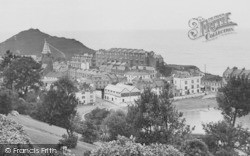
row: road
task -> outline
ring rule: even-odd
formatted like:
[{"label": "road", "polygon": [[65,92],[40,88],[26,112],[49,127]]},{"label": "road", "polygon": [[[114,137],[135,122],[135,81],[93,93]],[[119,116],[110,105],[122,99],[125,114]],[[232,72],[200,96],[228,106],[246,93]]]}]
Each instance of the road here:
[{"label": "road", "polygon": [[79,106],[77,107],[77,111],[80,115],[80,117],[81,115],[83,120],[84,120],[84,116],[89,113],[93,110],[98,107],[101,108],[105,108],[109,110],[116,110],[120,109],[122,110],[126,109],[126,106],[121,106],[110,102],[102,99],[101,98],[97,98],[95,104],[93,105],[85,105]]}]

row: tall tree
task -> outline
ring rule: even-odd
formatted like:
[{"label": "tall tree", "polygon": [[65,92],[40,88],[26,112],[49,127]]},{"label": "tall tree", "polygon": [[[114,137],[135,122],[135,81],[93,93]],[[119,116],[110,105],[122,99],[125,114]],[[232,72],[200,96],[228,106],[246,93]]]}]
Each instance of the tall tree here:
[{"label": "tall tree", "polygon": [[220,89],[217,95],[217,101],[219,105],[219,107],[222,111],[222,113],[227,120],[234,126],[235,126],[237,117],[241,117],[246,115],[249,114],[250,110],[250,85],[249,81],[245,78],[231,78],[225,86]]},{"label": "tall tree", "polygon": [[206,134],[204,140],[205,142],[208,146],[211,152],[215,153],[214,154],[223,150],[228,151],[232,153],[235,153],[235,149],[246,152],[249,156],[250,152],[250,132],[246,129],[241,126],[242,125],[238,125],[234,128],[231,124],[226,121],[219,121],[221,122],[214,123],[210,123],[203,125]]},{"label": "tall tree", "polygon": [[128,137],[129,136],[129,132],[128,127],[126,121],[126,114],[122,111],[117,111],[113,112],[110,114],[103,120],[102,125],[107,128],[107,131],[109,135],[109,140],[115,140],[117,137],[119,135]]},{"label": "tall tree", "polygon": [[37,90],[42,85],[41,78],[41,65],[35,61],[30,57],[22,57],[16,59],[10,63],[7,68],[5,68],[3,73],[4,81],[3,85],[7,88],[10,89],[14,89],[18,92],[21,97],[25,98],[29,90]]},{"label": "tall tree", "polygon": [[190,127],[185,125],[185,119],[181,118],[183,114],[178,112],[172,103],[172,95],[170,91],[170,86],[165,82],[164,88],[160,96],[158,96],[149,90],[151,89],[146,89],[142,94],[140,100],[136,101],[135,106],[130,106],[128,110],[127,121],[130,125],[130,130],[131,128],[132,133],[136,138],[138,142],[149,144],[152,143],[160,143],[179,144],[186,137],[191,133]]},{"label": "tall tree", "polygon": [[59,126],[65,128],[69,136],[73,136],[74,127],[72,121],[73,121],[75,117],[77,112],[76,109],[78,102],[78,101],[75,96],[75,92],[74,92],[76,88],[73,83],[69,78],[65,77],[63,77],[53,84],[53,86],[47,93],[44,98],[42,105],[44,107],[43,111],[44,109],[43,115],[44,113],[44,119],[47,123]]}]

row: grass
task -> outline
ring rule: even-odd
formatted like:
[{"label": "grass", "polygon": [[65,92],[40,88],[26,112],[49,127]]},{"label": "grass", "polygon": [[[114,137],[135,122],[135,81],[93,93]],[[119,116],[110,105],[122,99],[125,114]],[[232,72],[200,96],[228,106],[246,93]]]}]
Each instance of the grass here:
[{"label": "grass", "polygon": [[[57,144],[62,137],[61,136],[66,133],[66,130],[60,127],[55,126],[51,126],[46,123],[41,122],[33,119],[28,116],[20,115],[16,117],[14,116],[8,116],[13,119],[23,126],[24,129],[30,138],[33,144]],[[82,156],[84,152],[84,151],[91,150],[95,149],[97,147],[94,145],[83,142],[78,141],[77,147],[75,149],[71,149],[72,153],[76,154],[76,156]]]}]

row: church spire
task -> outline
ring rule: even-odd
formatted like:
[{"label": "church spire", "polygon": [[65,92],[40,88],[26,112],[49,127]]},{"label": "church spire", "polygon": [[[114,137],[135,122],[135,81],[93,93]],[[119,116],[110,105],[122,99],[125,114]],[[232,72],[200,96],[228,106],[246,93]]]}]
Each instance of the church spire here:
[{"label": "church spire", "polygon": [[46,40],[45,38],[44,46],[43,49],[42,54],[51,54],[50,47],[49,49],[49,45]]}]

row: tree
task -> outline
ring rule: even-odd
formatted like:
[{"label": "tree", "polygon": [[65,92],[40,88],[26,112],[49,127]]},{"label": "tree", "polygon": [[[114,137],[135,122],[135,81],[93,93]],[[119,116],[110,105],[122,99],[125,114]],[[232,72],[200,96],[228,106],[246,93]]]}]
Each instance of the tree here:
[{"label": "tree", "polygon": [[91,121],[94,125],[99,126],[100,126],[102,122],[110,113],[110,111],[104,108],[102,109],[98,107],[97,107],[88,114],[87,114],[85,118],[87,119],[85,120]]},{"label": "tree", "polygon": [[127,127],[128,127],[126,121],[126,114],[124,112],[120,111],[116,111],[114,112],[113,112],[104,119],[102,123],[103,127],[107,128],[107,131],[109,135],[109,140],[114,140],[116,139],[118,135],[125,136],[129,136],[129,131]]},{"label": "tree", "polygon": [[13,109],[13,100],[15,97],[13,96],[15,96],[13,92],[11,90],[4,88],[0,88],[0,114],[3,114],[8,115]]},{"label": "tree", "polygon": [[63,77],[54,83],[52,88],[48,91],[44,98],[42,105],[44,108],[43,113],[44,119],[47,123],[59,126],[65,128],[69,136],[73,136],[73,131],[74,129],[72,121],[73,121],[75,117],[77,112],[76,109],[78,102],[78,101],[75,96],[75,89],[76,89],[72,81],[70,81],[68,77]]},{"label": "tree", "polygon": [[30,57],[20,57],[22,58],[18,58],[11,62],[9,66],[6,68],[5,69],[3,73],[4,81],[3,85],[7,88],[12,90],[13,89],[14,89],[19,93],[20,97],[25,98],[28,91],[33,90],[38,90],[41,85],[42,85],[41,78],[41,64],[40,64],[35,61]]},{"label": "tree", "polygon": [[231,78],[228,82],[226,86],[222,87],[219,91],[217,95],[217,101],[219,105],[219,107],[222,111],[223,116],[224,114],[225,119],[229,121],[233,126],[235,126],[236,120],[237,117],[241,117],[246,115],[249,114],[250,110],[250,84],[247,79],[235,78]]},{"label": "tree", "polygon": [[243,151],[249,154],[250,154],[250,132],[246,129],[242,128],[242,126],[238,125],[235,127],[226,121],[222,121],[215,123],[211,123],[203,125],[203,129],[204,129],[206,134],[204,140],[205,142],[208,146],[211,152],[216,153],[218,152],[229,151],[234,154],[236,148],[237,149]]},{"label": "tree", "polygon": [[191,132],[190,127],[185,125],[185,119],[181,118],[183,114],[178,112],[172,103],[172,95],[170,91],[170,87],[168,83],[165,82],[165,85],[162,92],[160,96],[158,96],[149,89],[145,89],[145,91],[141,94],[141,98],[136,102],[135,106],[130,106],[128,110],[127,121],[132,132],[132,135],[135,136],[138,142],[148,144],[153,143],[157,143],[180,144],[182,140],[188,136]]},{"label": "tree", "polygon": [[83,125],[81,135],[82,133],[82,141],[89,143],[91,143],[95,142],[98,138],[98,133],[96,125],[94,125],[91,121],[87,120],[86,120]]},{"label": "tree", "polygon": [[20,58],[20,56],[15,55],[11,52],[9,51],[11,50],[7,50],[3,58],[3,60],[0,64],[0,71],[2,71],[10,65],[12,61],[18,58]]}]

